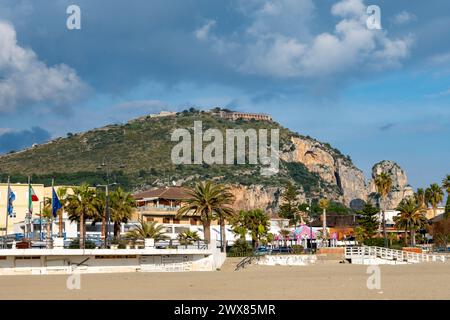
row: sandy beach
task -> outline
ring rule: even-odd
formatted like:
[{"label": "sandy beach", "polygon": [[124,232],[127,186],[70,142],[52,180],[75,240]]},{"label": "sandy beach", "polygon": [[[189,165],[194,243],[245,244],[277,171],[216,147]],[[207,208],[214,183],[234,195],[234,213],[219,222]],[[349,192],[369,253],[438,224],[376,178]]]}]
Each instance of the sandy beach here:
[{"label": "sandy beach", "polygon": [[368,290],[366,283],[368,278],[367,266],[344,264],[324,264],[294,267],[280,266],[259,266],[253,265],[243,270],[234,272],[231,265],[217,272],[160,273],[82,274],[81,276],[81,290],[69,290],[66,285],[68,276],[62,275],[36,276],[0,276],[0,299],[137,299],[235,299],[239,300],[252,299],[423,299],[450,299],[450,263],[430,263],[425,264],[391,266],[385,265],[380,266],[381,274],[381,289]]}]

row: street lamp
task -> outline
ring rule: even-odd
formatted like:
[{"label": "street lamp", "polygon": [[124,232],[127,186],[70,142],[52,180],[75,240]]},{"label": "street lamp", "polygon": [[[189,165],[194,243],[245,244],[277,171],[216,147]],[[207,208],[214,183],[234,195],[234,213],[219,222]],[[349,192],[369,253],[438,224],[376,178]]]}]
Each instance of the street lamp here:
[{"label": "street lamp", "polygon": [[105,187],[105,194],[106,202],[105,200],[106,222],[106,229],[104,243],[105,247],[107,247],[109,243],[109,233],[110,217],[109,198],[109,187],[117,185],[117,183],[108,183],[103,185],[101,184],[97,185],[97,187]]},{"label": "street lamp", "polygon": [[312,255],[313,244],[312,246],[312,219],[311,208],[312,210],[311,205],[311,198],[309,198],[308,201],[309,201],[309,205],[307,209],[308,209],[309,213],[309,219],[310,235],[310,251]]},{"label": "street lamp", "polygon": [[[105,184],[99,184],[95,186],[98,187],[104,187],[105,189],[105,195],[106,201],[105,205],[106,217],[106,228],[105,233],[104,246],[107,247],[109,243],[109,232],[110,218],[109,195],[109,187],[119,184],[115,182],[110,184],[110,180],[111,166],[114,165],[112,161],[107,161],[106,156],[104,156],[103,159],[102,163],[96,168],[99,170],[103,169],[101,168],[106,168],[107,179],[107,183]],[[120,164],[116,164],[117,167],[121,168],[125,168],[125,165],[121,162]]]}]

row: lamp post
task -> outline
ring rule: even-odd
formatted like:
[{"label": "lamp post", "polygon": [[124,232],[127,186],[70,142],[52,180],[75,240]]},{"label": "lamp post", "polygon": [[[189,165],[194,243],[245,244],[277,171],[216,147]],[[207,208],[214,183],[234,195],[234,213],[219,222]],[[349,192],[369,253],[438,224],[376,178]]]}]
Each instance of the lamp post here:
[{"label": "lamp post", "polygon": [[312,248],[313,250],[312,241],[312,220],[311,209],[312,211],[311,204],[311,198],[308,199],[309,204],[308,208],[309,214],[309,219],[310,235],[310,251],[312,255]]},{"label": "lamp post", "polygon": [[[106,222],[106,226],[104,242],[104,246],[107,247],[109,243],[109,233],[110,217],[109,194],[109,187],[113,186],[118,184],[116,182],[112,183],[110,183],[110,181],[111,167],[115,164],[111,161],[107,161],[106,156],[104,156],[103,159],[102,163],[96,168],[101,171],[102,167],[106,169],[107,179],[107,183],[105,184],[99,184],[95,186],[100,187],[104,187],[105,189],[105,212],[106,216],[105,218]],[[126,166],[122,163],[119,164],[118,163],[116,167],[123,168]]]},{"label": "lamp post", "polygon": [[101,184],[96,186],[99,187],[104,187],[105,189],[105,196],[106,202],[105,200],[106,222],[106,229],[105,233],[104,246],[107,247],[109,243],[109,234],[110,216],[109,197],[109,187],[112,186],[117,185],[117,183],[106,183],[108,184],[101,185]]}]

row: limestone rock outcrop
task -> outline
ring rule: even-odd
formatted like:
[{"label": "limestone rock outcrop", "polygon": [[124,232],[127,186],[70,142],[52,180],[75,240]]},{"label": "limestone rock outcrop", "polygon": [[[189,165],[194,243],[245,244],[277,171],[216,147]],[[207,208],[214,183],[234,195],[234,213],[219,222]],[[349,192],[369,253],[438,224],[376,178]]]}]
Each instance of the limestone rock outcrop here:
[{"label": "limestone rock outcrop", "polygon": [[363,172],[354,166],[349,159],[338,153],[329,147],[322,143],[314,140],[304,139],[297,137],[292,137],[291,140],[292,145],[289,147],[288,151],[284,151],[281,155],[281,159],[287,162],[299,162],[303,164],[312,172],[316,173],[325,181],[331,185],[337,186],[341,195],[334,199],[341,201],[347,205],[349,205],[351,201],[356,199],[367,200],[367,195],[365,179]]},{"label": "limestone rock outcrop", "polygon": [[392,180],[392,189],[386,199],[381,202],[382,207],[386,209],[395,209],[403,198],[414,194],[413,190],[411,186],[409,186],[407,176],[404,170],[394,161],[384,160],[374,165],[372,169],[372,178],[368,184],[368,188],[369,198],[373,200],[377,191],[374,181],[375,177],[381,173],[386,173],[391,176]]}]

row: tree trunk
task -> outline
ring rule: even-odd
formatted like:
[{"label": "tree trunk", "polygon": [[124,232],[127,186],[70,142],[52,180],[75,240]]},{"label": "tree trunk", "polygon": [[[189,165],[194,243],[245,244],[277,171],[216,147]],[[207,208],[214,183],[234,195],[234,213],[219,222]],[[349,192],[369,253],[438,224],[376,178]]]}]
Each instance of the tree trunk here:
[{"label": "tree trunk", "polygon": [[63,211],[61,208],[59,211],[59,237],[63,237]]},{"label": "tree trunk", "polygon": [[226,252],[226,235],[225,224],[225,220],[223,219],[222,218],[220,222],[221,226],[221,238],[222,244],[221,242],[222,252]]},{"label": "tree trunk", "polygon": [[106,243],[106,219],[105,215],[102,215],[102,218],[101,233],[102,240],[103,242],[106,249],[107,244]]},{"label": "tree trunk", "polygon": [[51,238],[51,220],[49,219],[47,219],[47,226],[46,224],[47,232],[47,247],[50,248]]},{"label": "tree trunk", "polygon": [[114,236],[116,239],[119,238],[120,234],[121,224],[118,222],[114,222]]},{"label": "tree trunk", "polygon": [[85,224],[84,218],[84,214],[83,212],[80,216],[80,229],[79,231],[80,235],[80,239],[79,243],[80,249],[84,249],[85,247],[85,229],[84,222]]},{"label": "tree trunk", "polygon": [[327,237],[326,220],[326,209],[323,209],[323,239],[324,243],[326,243]]},{"label": "tree trunk", "polygon": [[202,224],[203,224],[204,234],[204,240],[208,245],[211,242],[210,227],[211,222],[209,221],[203,221]]},{"label": "tree trunk", "polygon": [[405,231],[405,246],[408,246],[407,238],[408,236],[408,227],[406,224]]},{"label": "tree trunk", "polygon": [[414,248],[415,244],[415,231],[412,227],[411,230],[411,246],[413,246]]}]

